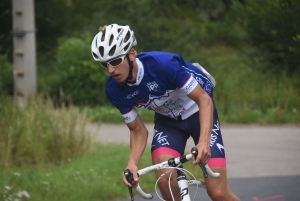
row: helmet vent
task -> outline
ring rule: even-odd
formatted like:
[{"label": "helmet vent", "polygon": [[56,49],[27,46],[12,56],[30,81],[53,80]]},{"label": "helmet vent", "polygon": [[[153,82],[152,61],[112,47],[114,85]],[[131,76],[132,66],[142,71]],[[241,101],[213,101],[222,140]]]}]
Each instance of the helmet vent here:
[{"label": "helmet vent", "polygon": [[102,34],[101,41],[102,43],[105,39],[106,30],[104,30]]},{"label": "helmet vent", "polygon": [[110,37],[109,43],[109,47],[111,45],[114,39],[114,36],[112,34]]},{"label": "helmet vent", "polygon": [[104,47],[102,46],[99,47],[99,52],[102,57],[103,57],[104,51]]},{"label": "helmet vent", "polygon": [[128,47],[129,49],[130,44],[129,42],[124,48],[125,51],[127,51]]},{"label": "helmet vent", "polygon": [[109,56],[113,56],[115,52],[116,48],[116,45],[115,45],[110,49],[109,54]]},{"label": "helmet vent", "polygon": [[131,33],[128,31],[125,37],[124,42],[126,43],[131,36]]},{"label": "helmet vent", "polygon": [[92,53],[94,57],[94,58],[98,59],[99,57],[97,55],[97,53],[96,55],[93,51]]}]

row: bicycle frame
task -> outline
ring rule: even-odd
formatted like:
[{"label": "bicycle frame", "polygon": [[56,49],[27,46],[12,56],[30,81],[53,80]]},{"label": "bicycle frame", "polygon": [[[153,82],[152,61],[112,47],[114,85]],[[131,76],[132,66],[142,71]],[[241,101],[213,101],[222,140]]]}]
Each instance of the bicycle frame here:
[{"label": "bicycle frame", "polygon": [[[140,170],[138,170],[138,175],[139,177],[143,175],[163,169],[168,168],[172,168],[182,166],[182,164],[187,162],[191,160],[192,158],[192,154],[196,157],[198,153],[198,151],[195,146],[191,151],[191,154],[189,154],[179,157],[175,158],[171,158],[168,160],[161,163],[144,168]],[[182,201],[191,201],[188,188],[188,185],[194,184],[205,188],[205,184],[203,181],[193,180],[189,180],[187,179],[185,174],[179,169],[177,169],[177,180],[180,191],[180,193]],[[199,166],[200,166],[203,172],[205,177],[209,176],[213,178],[217,178],[221,175],[219,173],[215,173],[211,170],[207,164],[205,166],[200,162]],[[136,188],[136,190],[139,195],[145,199],[151,199],[153,198],[152,194],[148,194],[144,192],[140,186],[139,184]],[[133,182],[133,174],[129,171],[131,170],[126,169],[124,172],[128,182],[131,183],[132,180]],[[133,201],[134,199],[131,187],[128,187],[131,196],[131,200]]]},{"label": "bicycle frame", "polygon": [[188,186],[192,184],[193,184],[193,182],[197,185],[201,186],[201,187],[205,188],[205,183],[203,181],[195,180],[188,180],[186,177],[185,173],[180,170],[177,169],[177,181],[179,188],[181,199],[183,201],[191,201]]}]

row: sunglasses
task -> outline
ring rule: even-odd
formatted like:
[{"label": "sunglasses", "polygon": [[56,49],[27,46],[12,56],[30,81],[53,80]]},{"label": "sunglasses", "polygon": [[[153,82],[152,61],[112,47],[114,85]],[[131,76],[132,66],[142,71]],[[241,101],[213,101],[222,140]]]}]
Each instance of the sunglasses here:
[{"label": "sunglasses", "polygon": [[100,63],[104,69],[107,69],[109,64],[110,65],[113,67],[117,67],[123,63],[125,59],[126,55],[122,55],[124,56],[121,56],[117,58],[111,60],[107,62],[100,62]]}]

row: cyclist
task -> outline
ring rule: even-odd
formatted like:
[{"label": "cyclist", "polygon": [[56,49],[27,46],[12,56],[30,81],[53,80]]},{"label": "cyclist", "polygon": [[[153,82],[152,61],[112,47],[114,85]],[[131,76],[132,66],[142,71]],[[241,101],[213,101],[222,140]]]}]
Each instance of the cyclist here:
[{"label": "cyclist", "polygon": [[[143,108],[155,111],[153,140],[151,150],[153,164],[158,164],[172,157],[177,157],[183,155],[188,137],[192,137],[199,152],[193,163],[197,165],[200,161],[210,166],[212,170],[221,174],[219,179],[205,178],[208,194],[212,200],[239,200],[236,196],[231,193],[227,184],[225,151],[223,145],[218,117],[213,98],[213,91],[215,84],[213,77],[198,64],[192,64],[186,61],[178,54],[163,52],[143,52],[138,55],[134,48],[138,43],[130,26],[121,26],[116,24],[100,27],[100,32],[96,34],[91,45],[91,49],[94,60],[99,62],[110,75],[106,84],[106,95],[109,100],[121,113],[130,132],[130,152],[127,167],[134,175],[134,180],[130,185],[123,174],[123,182],[128,186],[136,187],[139,180],[137,175],[138,165],[147,143],[148,132],[135,107]],[[165,200],[172,200],[168,184],[168,177],[163,177],[158,184],[162,195]],[[175,176],[171,180],[172,190],[175,200],[180,200],[180,194]],[[165,170],[161,170],[156,173],[158,178]]]}]

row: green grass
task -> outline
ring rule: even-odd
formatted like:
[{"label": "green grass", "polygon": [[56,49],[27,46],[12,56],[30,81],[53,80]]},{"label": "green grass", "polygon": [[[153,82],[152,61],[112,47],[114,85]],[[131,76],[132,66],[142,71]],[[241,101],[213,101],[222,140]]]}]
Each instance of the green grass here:
[{"label": "green grass", "polygon": [[6,98],[0,97],[0,170],[9,168],[12,166],[24,167],[30,165],[41,166],[51,164],[58,164],[71,158],[79,157],[88,152],[93,147],[91,143],[93,139],[92,134],[85,133],[85,125],[90,121],[84,111],[80,113],[78,108],[71,106],[67,107],[55,108],[50,100],[39,97],[34,97],[28,100],[25,108],[18,108],[9,97]]},{"label": "green grass", "polygon": [[[123,183],[121,178],[121,174],[127,163],[129,151],[129,146],[120,144],[108,145],[98,144],[96,149],[93,153],[87,154],[80,158],[69,161],[63,165],[55,166],[54,165],[43,168],[34,167],[20,168],[16,168],[0,173],[0,196],[16,196],[16,192],[25,191],[31,196],[28,200],[43,201],[53,200],[64,201],[83,201],[87,200],[102,201],[112,200],[129,196],[128,189]],[[146,192],[152,192],[156,181],[154,173],[142,177],[140,183],[143,188]],[[150,148],[147,147],[138,168],[142,168],[151,164]],[[184,167],[193,172],[198,172],[195,174],[198,178],[202,177],[200,168],[189,163]]]},{"label": "green grass", "polygon": [[[128,196],[128,189],[123,183],[121,179],[121,174],[127,163],[129,152],[129,145],[109,145],[97,144],[90,142],[93,138],[84,130],[85,126],[90,120],[87,116],[85,111],[79,109],[73,106],[57,108],[54,107],[52,101],[38,97],[34,97],[27,102],[26,107],[22,108],[17,108],[13,103],[12,98],[0,97],[0,124],[2,128],[0,132],[0,147],[1,151],[0,156],[0,197],[4,200],[26,200],[45,201],[50,200],[76,200],[80,201],[89,200],[112,200]],[[154,186],[156,179],[154,173],[142,177],[141,184],[146,191],[151,192],[154,190]],[[147,147],[140,164],[140,168],[151,165],[150,147]],[[201,170],[190,163],[186,167],[190,170],[196,172],[197,178],[202,177]]]}]

